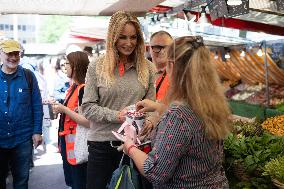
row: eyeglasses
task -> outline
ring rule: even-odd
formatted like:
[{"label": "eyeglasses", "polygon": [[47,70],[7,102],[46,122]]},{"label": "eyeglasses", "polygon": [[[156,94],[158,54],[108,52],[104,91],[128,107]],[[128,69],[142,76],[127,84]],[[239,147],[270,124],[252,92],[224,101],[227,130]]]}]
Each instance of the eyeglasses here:
[{"label": "eyeglasses", "polygon": [[65,66],[70,64],[70,63],[66,61],[65,63],[60,66]]},{"label": "eyeglasses", "polygon": [[160,53],[161,50],[166,48],[168,46],[154,45],[152,47],[151,45],[151,50],[152,48],[153,52],[158,53]]},{"label": "eyeglasses", "polygon": [[12,52],[6,53],[7,56],[11,57],[15,56],[16,57],[20,57],[21,56],[21,52],[17,51]]}]

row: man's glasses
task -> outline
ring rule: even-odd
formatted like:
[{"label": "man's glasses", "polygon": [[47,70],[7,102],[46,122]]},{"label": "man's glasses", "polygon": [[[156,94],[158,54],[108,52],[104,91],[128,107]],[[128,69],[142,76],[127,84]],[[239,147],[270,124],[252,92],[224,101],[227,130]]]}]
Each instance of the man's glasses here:
[{"label": "man's glasses", "polygon": [[21,52],[17,51],[12,52],[6,53],[7,56],[11,57],[15,56],[16,57],[20,57],[21,56]]},{"label": "man's glasses", "polygon": [[166,48],[168,46],[154,45],[152,46],[151,47],[152,51],[156,53],[160,53],[161,50]]}]

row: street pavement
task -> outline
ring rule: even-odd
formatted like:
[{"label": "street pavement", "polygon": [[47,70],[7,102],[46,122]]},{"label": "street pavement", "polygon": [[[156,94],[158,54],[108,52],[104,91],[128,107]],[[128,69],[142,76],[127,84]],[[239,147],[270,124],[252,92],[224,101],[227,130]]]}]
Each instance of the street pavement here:
[{"label": "street pavement", "polygon": [[[55,119],[53,125],[50,130],[50,136],[51,142],[47,146],[46,153],[43,149],[43,146],[39,146],[35,151],[34,158],[34,167],[30,170],[29,189],[68,189],[65,183],[62,164],[62,161],[60,153],[58,153],[57,144],[57,122]],[[13,189],[12,184],[11,174],[8,178],[7,189]]]}]

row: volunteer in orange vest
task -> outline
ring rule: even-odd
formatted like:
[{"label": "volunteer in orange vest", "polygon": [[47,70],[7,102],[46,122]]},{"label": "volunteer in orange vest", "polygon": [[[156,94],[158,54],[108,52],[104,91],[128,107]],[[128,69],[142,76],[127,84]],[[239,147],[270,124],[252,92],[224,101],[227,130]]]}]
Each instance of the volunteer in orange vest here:
[{"label": "volunteer in orange vest", "polygon": [[156,84],[156,98],[158,101],[162,101],[166,93],[169,86],[169,82],[168,77],[166,72],[167,56],[167,49],[172,42],[173,40],[172,36],[167,32],[165,31],[160,31],[153,33],[151,37],[150,38],[150,52],[152,60],[152,61],[155,65],[157,69],[156,77],[157,75]]},{"label": "volunteer in orange vest", "polygon": [[78,113],[78,108],[80,108],[84,91],[84,86],[87,69],[89,64],[89,60],[87,54],[83,52],[78,51],[76,52],[72,52],[69,54],[67,56],[65,67],[67,75],[73,81],[67,93],[63,105],[55,102],[53,109],[54,113],[61,113],[59,124],[59,149],[60,147],[63,163],[63,167],[66,185],[71,187],[73,189],[86,189],[86,183],[87,163],[77,164],[76,159],[74,153],[74,142],[76,131],[77,124],[87,127],[89,127],[89,121],[83,116]]},{"label": "volunteer in orange vest", "polygon": [[[150,38],[150,53],[152,60],[156,67],[157,72],[156,73],[156,79],[155,83],[156,91],[156,98],[157,102],[159,102],[163,103],[163,99],[165,96],[169,86],[169,82],[167,72],[166,74],[167,56],[167,50],[169,46],[173,41],[173,40],[172,36],[167,32],[162,30],[152,34]],[[146,119],[145,125],[140,134],[140,140],[145,141],[150,140],[151,136],[151,133],[156,124],[156,122],[160,119],[159,116],[156,116],[152,115]]]}]

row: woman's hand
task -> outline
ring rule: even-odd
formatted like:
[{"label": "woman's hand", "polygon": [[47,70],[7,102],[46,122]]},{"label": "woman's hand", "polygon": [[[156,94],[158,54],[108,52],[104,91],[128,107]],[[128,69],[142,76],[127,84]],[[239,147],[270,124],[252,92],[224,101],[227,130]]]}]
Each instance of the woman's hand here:
[{"label": "woman's hand", "polygon": [[159,107],[159,103],[156,102],[148,99],[145,99],[136,103],[136,110],[141,113],[146,112],[152,112],[157,111],[157,110]]},{"label": "woman's hand", "polygon": [[154,124],[149,119],[145,119],[145,122],[143,128],[142,128],[140,133],[139,136],[140,141],[144,141],[145,138],[149,136],[152,131],[154,127]]},{"label": "woman's hand", "polygon": [[126,119],[126,115],[128,110],[127,107],[123,109],[117,114],[119,115],[117,115],[120,122],[123,123]]},{"label": "woman's hand", "polygon": [[61,113],[65,113],[65,111],[67,107],[65,107],[65,106],[61,104],[56,102],[56,103],[53,104],[53,112],[56,114]]}]

